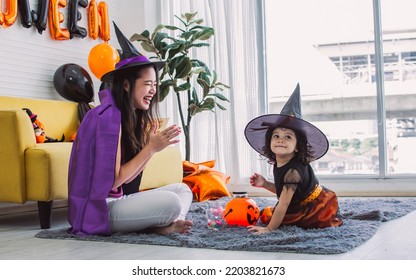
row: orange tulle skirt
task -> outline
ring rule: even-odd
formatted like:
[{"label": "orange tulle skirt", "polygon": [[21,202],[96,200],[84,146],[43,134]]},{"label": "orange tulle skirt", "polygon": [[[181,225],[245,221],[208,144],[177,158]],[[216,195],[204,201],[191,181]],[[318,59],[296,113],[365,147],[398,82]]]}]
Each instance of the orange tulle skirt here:
[{"label": "orange tulle skirt", "polygon": [[323,189],[317,198],[303,206],[299,206],[298,210],[286,214],[282,222],[283,225],[295,225],[307,229],[314,228],[318,228],[333,227],[342,225],[342,220],[338,216],[338,200],[336,194],[332,191],[328,189],[324,188]]}]

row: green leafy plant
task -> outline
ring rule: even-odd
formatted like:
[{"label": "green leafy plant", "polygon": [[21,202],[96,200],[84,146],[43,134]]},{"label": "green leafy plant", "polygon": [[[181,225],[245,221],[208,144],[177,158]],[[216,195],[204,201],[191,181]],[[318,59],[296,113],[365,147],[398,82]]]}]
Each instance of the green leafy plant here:
[{"label": "green leafy plant", "polygon": [[168,94],[172,92],[176,94],[181,122],[185,138],[185,160],[190,160],[191,145],[190,144],[190,127],[192,118],[197,114],[206,111],[211,111],[215,113],[216,107],[222,110],[227,110],[220,102],[230,102],[222,93],[228,86],[218,81],[216,70],[210,70],[206,63],[192,56],[194,54],[193,49],[211,46],[207,41],[214,35],[214,28],[201,25],[205,20],[196,18],[197,13],[184,13],[181,17],[175,16],[181,23],[181,27],[169,25],[158,25],[152,33],[146,30],[139,34],[135,34],[129,39],[132,41],[139,41],[144,50],[152,54],[151,58],[155,58],[165,61],[166,65],[160,75],[160,99],[163,100]]}]

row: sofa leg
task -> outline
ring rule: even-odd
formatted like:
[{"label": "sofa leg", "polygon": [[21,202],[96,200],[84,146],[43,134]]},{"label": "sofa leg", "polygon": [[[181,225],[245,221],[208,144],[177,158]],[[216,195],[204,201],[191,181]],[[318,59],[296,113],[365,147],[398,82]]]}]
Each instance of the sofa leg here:
[{"label": "sofa leg", "polygon": [[49,229],[51,226],[51,217],[52,211],[53,201],[38,201],[38,208],[39,218],[41,229]]}]

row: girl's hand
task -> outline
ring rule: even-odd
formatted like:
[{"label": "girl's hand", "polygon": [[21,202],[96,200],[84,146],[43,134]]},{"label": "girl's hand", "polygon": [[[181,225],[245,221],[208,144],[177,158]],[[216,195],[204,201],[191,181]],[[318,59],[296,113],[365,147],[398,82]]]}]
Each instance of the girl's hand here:
[{"label": "girl's hand", "polygon": [[149,146],[156,152],[158,152],[162,150],[168,146],[179,142],[179,139],[175,138],[179,136],[181,132],[181,128],[175,125],[170,126],[165,129],[161,131],[158,131],[158,125],[159,124],[155,123],[149,137]]},{"label": "girl's hand", "polygon": [[266,183],[266,179],[261,175],[257,173],[254,173],[250,178],[250,184],[251,186],[260,188],[264,188]]},{"label": "girl's hand", "polygon": [[270,233],[271,231],[268,227],[252,226],[248,226],[248,231],[256,235],[265,234]]}]

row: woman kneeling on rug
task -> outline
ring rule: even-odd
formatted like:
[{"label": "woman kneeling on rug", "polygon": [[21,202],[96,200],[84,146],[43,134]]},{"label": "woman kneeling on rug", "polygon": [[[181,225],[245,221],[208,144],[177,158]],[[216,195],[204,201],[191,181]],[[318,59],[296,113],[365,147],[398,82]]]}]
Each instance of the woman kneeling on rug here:
[{"label": "woman kneeling on rug", "polygon": [[155,153],[180,140],[176,139],[182,130],[174,125],[158,132],[157,118],[158,86],[158,72],[163,66],[164,62],[152,62],[138,52],[114,24],[117,37],[123,52],[120,62],[116,65],[116,69],[104,75],[100,80],[111,85],[111,90],[105,89],[99,93],[101,104],[88,112],[82,121],[73,145],[69,167],[68,221],[71,225],[70,233],[81,235],[95,234],[109,235],[115,232],[151,231],[162,234],[176,233],[188,233],[193,223],[185,218],[193,199],[192,193],[189,187],[182,183],[174,184],[139,193],[141,174],[146,164]]},{"label": "woman kneeling on rug", "polygon": [[264,188],[276,194],[278,199],[277,205],[273,208],[271,216],[264,218],[265,227],[257,226],[249,226],[249,231],[255,234],[266,233],[277,229],[282,225],[295,225],[304,228],[321,228],[333,226],[339,226],[343,223],[338,216],[338,202],[336,194],[332,191],[320,185],[309,163],[322,157],[328,151],[328,141],[325,135],[317,128],[310,123],[305,121],[301,117],[299,84],[296,88],[280,114],[271,114],[258,117],[249,122],[245,130],[245,136],[250,145],[273,165],[274,183],[267,181],[262,175],[255,173],[249,178],[251,186]]}]

